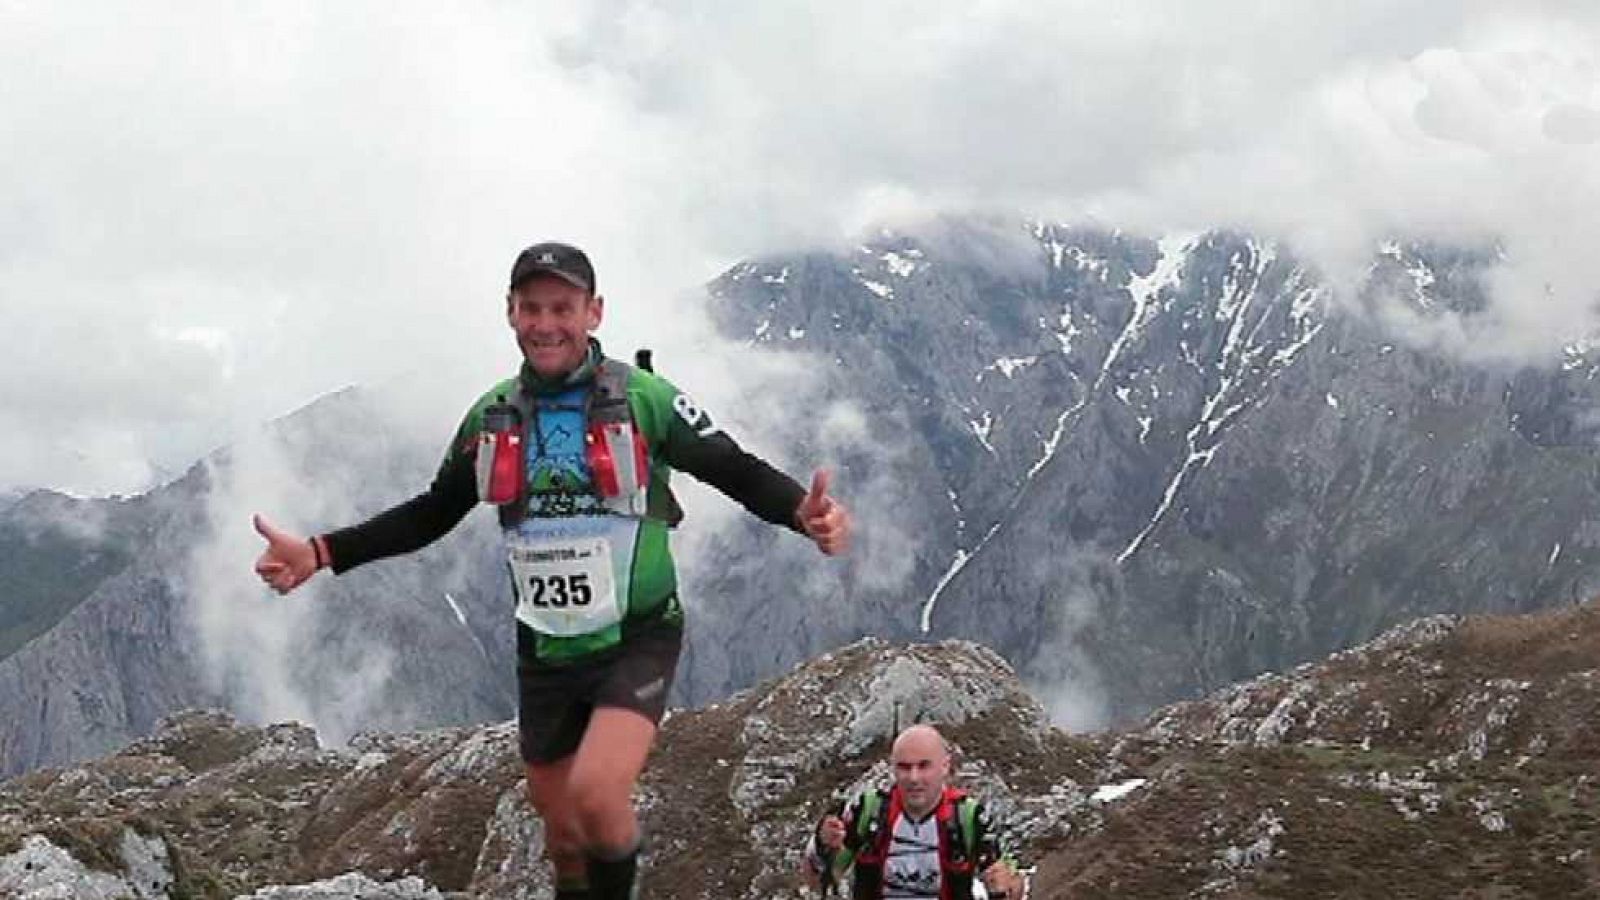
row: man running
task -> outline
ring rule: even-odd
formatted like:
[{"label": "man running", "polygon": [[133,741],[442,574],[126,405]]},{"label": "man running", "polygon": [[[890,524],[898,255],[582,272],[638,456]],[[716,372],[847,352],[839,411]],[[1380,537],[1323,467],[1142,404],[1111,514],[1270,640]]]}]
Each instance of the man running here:
[{"label": "man running", "polygon": [[546,853],[556,872],[558,900],[620,900],[633,896],[640,836],[631,796],[656,734],[679,656],[684,622],[667,532],[682,517],[667,485],[671,469],[680,469],[720,490],[763,519],[806,535],[827,555],[840,554],[848,547],[852,523],[845,506],[828,494],[828,473],[816,471],[810,491],[741,448],[691,398],[657,375],[606,357],[593,336],[605,309],[588,256],[570,244],[542,243],[524,249],[512,267],[505,312],[524,359],[519,374],[492,387],[468,410],[430,486],[420,494],[357,525],[304,539],[254,518],[267,546],[254,568],[280,594],[293,590],[325,566],[338,574],[369,561],[417,550],[447,533],[480,501],[496,504],[516,599],[520,743],[532,802],[545,824]]},{"label": "man running", "polygon": [[951,762],[948,747],[939,732],[926,724],[905,729],[895,740],[890,754],[894,777],[892,788],[868,790],[850,802],[843,816],[828,814],[819,821],[805,851],[808,882],[829,892],[836,881],[850,872],[853,900],[966,900],[974,896],[975,881],[982,881],[987,897],[1023,900],[1026,885],[1010,859],[1006,856],[981,804],[958,789],[950,787]]}]

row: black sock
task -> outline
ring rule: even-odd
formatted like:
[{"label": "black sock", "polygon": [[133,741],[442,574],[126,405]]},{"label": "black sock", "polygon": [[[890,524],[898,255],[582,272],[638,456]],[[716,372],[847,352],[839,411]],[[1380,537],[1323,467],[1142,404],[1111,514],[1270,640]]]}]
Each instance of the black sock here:
[{"label": "black sock", "polygon": [[637,868],[638,853],[637,848],[616,859],[591,854],[588,859],[589,900],[633,900]]},{"label": "black sock", "polygon": [[586,882],[576,879],[569,880],[565,879],[558,879],[556,886],[555,900],[591,900],[591,893]]}]

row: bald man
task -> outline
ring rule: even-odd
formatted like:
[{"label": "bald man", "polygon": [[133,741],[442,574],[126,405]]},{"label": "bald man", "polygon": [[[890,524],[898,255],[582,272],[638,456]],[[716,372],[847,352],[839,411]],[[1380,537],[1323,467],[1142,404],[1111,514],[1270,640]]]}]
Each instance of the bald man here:
[{"label": "bald man", "polygon": [[[893,787],[864,792],[847,807],[844,816],[827,815],[818,823],[806,852],[808,882],[827,893],[850,872],[853,900],[965,900],[974,896],[1022,900],[1025,883],[1001,847],[982,806],[975,799],[950,786],[951,762],[948,746],[936,728],[918,724],[901,732],[892,745]],[[980,882],[987,893],[976,893]]]}]

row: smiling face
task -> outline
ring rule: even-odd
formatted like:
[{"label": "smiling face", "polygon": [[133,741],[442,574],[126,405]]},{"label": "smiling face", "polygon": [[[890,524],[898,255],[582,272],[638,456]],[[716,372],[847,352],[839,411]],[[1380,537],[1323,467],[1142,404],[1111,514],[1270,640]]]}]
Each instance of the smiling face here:
[{"label": "smiling face", "polygon": [[589,335],[600,325],[603,309],[603,298],[557,277],[540,275],[526,280],[508,294],[508,319],[524,357],[541,378],[559,378],[571,373],[583,363],[587,355]]},{"label": "smiling face", "polygon": [[924,817],[936,807],[942,795],[950,774],[950,758],[943,739],[934,728],[926,726],[913,726],[898,737],[893,745],[891,757],[895,781],[902,793],[905,808],[912,815],[919,818]]}]

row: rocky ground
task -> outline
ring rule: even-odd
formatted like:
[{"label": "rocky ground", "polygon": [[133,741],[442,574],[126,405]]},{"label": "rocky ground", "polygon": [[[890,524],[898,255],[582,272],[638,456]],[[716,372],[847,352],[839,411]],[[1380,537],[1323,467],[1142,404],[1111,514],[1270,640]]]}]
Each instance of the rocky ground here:
[{"label": "rocky ground", "polygon": [[[1036,898],[1457,897],[1492,898],[1600,897],[1600,608],[1588,605],[1528,617],[1424,618],[1329,659],[1160,710],[1135,729],[1086,735],[1056,731],[1004,661],[980,645],[956,642],[900,647],[865,640],[720,704],[670,716],[640,793],[649,842],[645,896],[656,898],[798,898],[797,854],[814,817],[863,784],[886,778],[886,742],[898,724],[940,722],[960,751],[960,781],[985,798],[1034,874]],[[188,712],[115,755],[72,768],[36,772],[0,785],[0,896],[24,898],[251,898],[265,900],[549,897],[538,822],[528,813],[511,724],[357,738],[347,747],[324,748],[310,730],[292,723],[252,728],[214,712]]]}]

